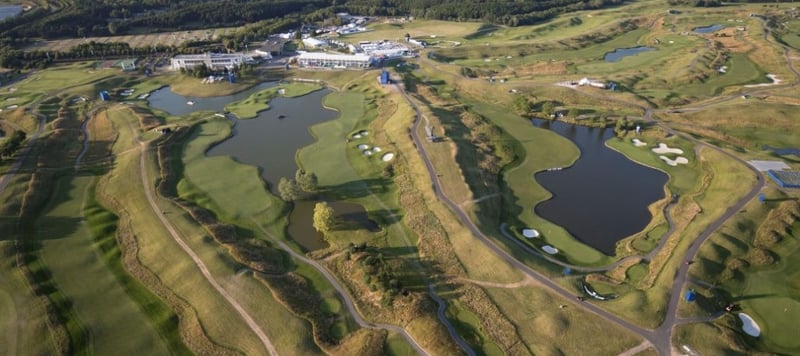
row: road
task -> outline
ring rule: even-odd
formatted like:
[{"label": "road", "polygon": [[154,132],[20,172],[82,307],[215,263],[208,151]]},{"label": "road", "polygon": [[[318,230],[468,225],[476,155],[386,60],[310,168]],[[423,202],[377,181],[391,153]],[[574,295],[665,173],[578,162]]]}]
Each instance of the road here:
[{"label": "road", "polygon": [[[397,86],[398,90],[412,107],[416,114],[411,131],[412,138],[427,169],[436,196],[452,210],[464,226],[482,243],[490,250],[507,263],[562,297],[572,301],[576,300],[575,293],[559,285],[546,276],[534,270],[510,255],[496,244],[493,240],[484,235],[471,220],[463,209],[444,194],[435,169],[418,134],[418,129],[423,115],[414,101],[404,92],[402,87]],[[653,330],[646,329],[627,321],[588,302],[574,302],[575,305],[613,322],[639,336],[654,345],[661,344],[653,341],[657,335]],[[670,349],[664,350],[659,349],[659,353],[668,354]]]}]

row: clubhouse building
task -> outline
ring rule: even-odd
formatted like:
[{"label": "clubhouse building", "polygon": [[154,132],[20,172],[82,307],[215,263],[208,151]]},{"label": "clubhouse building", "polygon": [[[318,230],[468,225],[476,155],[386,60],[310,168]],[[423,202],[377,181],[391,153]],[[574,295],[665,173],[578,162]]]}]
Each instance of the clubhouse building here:
[{"label": "clubhouse building", "polygon": [[204,64],[209,68],[213,70],[217,70],[227,68],[231,68],[245,63],[245,57],[242,53],[227,54],[205,53],[207,54],[187,55],[177,55],[171,59],[171,67],[173,70],[188,69]]},{"label": "clubhouse building", "polygon": [[367,68],[374,64],[376,60],[374,57],[366,54],[340,54],[313,52],[308,52],[306,53],[301,53],[297,58],[297,62],[300,66],[310,68]]}]

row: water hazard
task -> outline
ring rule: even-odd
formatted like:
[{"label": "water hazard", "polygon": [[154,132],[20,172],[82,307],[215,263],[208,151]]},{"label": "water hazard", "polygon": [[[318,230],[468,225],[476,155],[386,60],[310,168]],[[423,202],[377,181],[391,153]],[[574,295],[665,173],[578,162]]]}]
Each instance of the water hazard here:
[{"label": "water hazard", "polygon": [[[281,177],[293,178],[298,167],[295,158],[297,150],[316,141],[309,131],[309,126],[336,118],[339,113],[322,107],[322,99],[332,91],[323,89],[301,97],[293,98],[276,97],[269,102],[270,110],[260,112],[256,118],[245,120],[236,120],[232,137],[214,146],[207,152],[207,156],[230,156],[240,162],[259,167],[263,179],[268,182],[272,192],[277,196],[277,184]],[[276,82],[270,82],[234,95],[209,98],[194,98],[177,95],[165,87],[153,92],[149,99],[150,105],[175,115],[181,115],[200,110],[223,111],[226,104],[246,98],[254,92],[275,86]],[[314,201],[297,201],[289,218],[290,222],[287,228],[289,235],[307,251],[326,248],[327,244],[312,227]],[[328,201],[339,218],[359,225],[371,231],[376,231],[379,227],[367,217],[367,213],[361,205],[342,201]],[[193,101],[193,105],[188,105],[186,101]]]},{"label": "water hazard", "polygon": [[713,25],[702,27],[697,27],[693,29],[694,32],[703,34],[712,33],[724,28],[724,26],[719,24],[715,24]]},{"label": "water hazard", "polygon": [[607,62],[616,62],[620,61],[623,57],[632,56],[641,53],[655,50],[655,48],[642,46],[637,47],[629,48],[619,48],[605,54],[604,59]]},{"label": "water hazard", "polygon": [[614,133],[612,129],[592,128],[542,120],[532,120],[535,126],[552,130],[573,141],[581,151],[581,155],[574,165],[563,170],[539,172],[534,177],[542,186],[554,195],[551,199],[536,205],[534,209],[536,214],[565,228],[577,239],[609,256],[614,256],[616,242],[641,230],[653,219],[647,207],[652,203],[665,197],[664,186],[669,178],[665,173],[633,162],[620,153],[605,146],[605,141],[613,137]]},{"label": "water hazard", "polygon": [[15,16],[21,13],[22,11],[22,6],[20,5],[9,5],[5,6],[0,6],[0,21],[1,21],[7,18]]}]

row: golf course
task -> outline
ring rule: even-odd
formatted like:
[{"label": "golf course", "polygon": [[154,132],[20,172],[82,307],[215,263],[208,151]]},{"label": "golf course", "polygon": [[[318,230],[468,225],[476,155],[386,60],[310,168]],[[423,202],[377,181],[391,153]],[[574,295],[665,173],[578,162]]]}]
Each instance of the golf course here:
[{"label": "golf course", "polygon": [[[110,35],[30,41],[21,53],[47,53],[47,65],[0,71],[0,355],[78,354],[217,355],[658,355],[799,354],[800,346],[793,324],[800,316],[800,25],[793,3],[736,3],[702,7],[687,3],[644,0],[560,9],[535,20],[524,16],[451,22],[434,16],[368,16],[363,30],[316,38],[349,44],[394,42],[411,47],[408,55],[374,62],[369,68],[307,67],[291,50],[209,76],[171,68],[164,48],[189,54],[192,45],[253,52],[285,27],[270,27],[270,37],[254,30],[272,21],[236,26],[220,22],[206,29],[145,31],[120,12]],[[63,54],[84,43],[127,43],[133,50],[121,55]],[[348,19],[325,8],[297,21],[321,29]],[[20,16],[75,10],[70,2],[36,2]],[[286,47],[316,52],[297,33],[286,38]],[[131,57],[142,67],[127,71],[107,63]]]}]

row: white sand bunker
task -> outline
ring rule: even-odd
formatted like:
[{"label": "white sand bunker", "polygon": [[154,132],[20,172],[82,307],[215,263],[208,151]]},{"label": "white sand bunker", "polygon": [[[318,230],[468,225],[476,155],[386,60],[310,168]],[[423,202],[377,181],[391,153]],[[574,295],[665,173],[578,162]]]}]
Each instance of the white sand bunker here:
[{"label": "white sand bunker", "polygon": [[364,130],[360,130],[358,134],[362,136],[366,136],[368,135],[368,131]]},{"label": "white sand bunker", "polygon": [[540,236],[540,234],[537,230],[533,229],[523,229],[522,232],[523,236],[527,237],[528,238],[534,238]]},{"label": "white sand bunker", "polygon": [[543,247],[542,245],[542,250],[549,254],[556,254],[558,251],[558,249],[553,247],[549,245],[544,245]]},{"label": "white sand bunker", "polygon": [[354,133],[352,137],[355,139],[359,139],[363,137],[360,134],[356,133],[355,135]]},{"label": "white sand bunker", "polygon": [[377,152],[381,152],[383,150],[379,147],[373,147],[373,149],[372,150],[377,153]]},{"label": "white sand bunker", "polygon": [[360,150],[365,150],[369,149],[369,146],[365,144],[360,144],[356,147]]},{"label": "white sand bunker", "polygon": [[394,156],[394,153],[390,153],[392,152],[384,154],[381,158],[382,161],[387,162],[392,160]]},{"label": "white sand bunker", "polygon": [[647,143],[642,141],[637,138],[634,138],[632,141],[634,145],[634,146],[639,147],[647,145]]},{"label": "white sand bunker", "polygon": [[370,156],[374,153],[370,150],[365,150],[364,152],[363,150],[363,154],[367,156]]},{"label": "white sand bunker", "polygon": [[741,320],[743,324],[742,328],[744,332],[751,336],[758,337],[761,331],[758,325],[748,314],[744,313],[739,313],[738,315]]},{"label": "white sand bunker", "polygon": [[676,154],[683,154],[683,150],[682,150],[678,148],[671,148],[667,145],[663,143],[659,143],[659,147],[655,148],[652,149],[653,152],[659,154],[665,154],[669,153]]},{"label": "white sand bunker", "polygon": [[672,166],[676,166],[679,164],[686,164],[689,162],[687,158],[680,156],[673,160],[665,156],[659,156],[659,158],[665,161],[668,165]]}]

